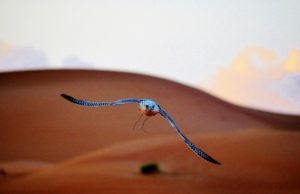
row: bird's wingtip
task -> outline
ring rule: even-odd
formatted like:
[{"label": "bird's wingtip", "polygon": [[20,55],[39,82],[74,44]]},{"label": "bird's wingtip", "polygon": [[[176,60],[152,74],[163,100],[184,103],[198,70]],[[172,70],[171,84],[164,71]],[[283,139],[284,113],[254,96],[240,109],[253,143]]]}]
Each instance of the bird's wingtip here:
[{"label": "bird's wingtip", "polygon": [[214,164],[218,165],[222,165],[221,162],[219,162],[216,160],[210,157],[208,160],[209,161]]},{"label": "bird's wingtip", "polygon": [[72,97],[66,94],[62,93],[60,96],[68,100],[72,99]]}]

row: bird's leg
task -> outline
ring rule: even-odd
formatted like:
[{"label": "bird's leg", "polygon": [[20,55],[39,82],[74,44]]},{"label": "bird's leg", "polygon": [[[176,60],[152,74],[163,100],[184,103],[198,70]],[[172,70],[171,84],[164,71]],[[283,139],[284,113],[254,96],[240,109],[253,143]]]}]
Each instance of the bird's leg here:
[{"label": "bird's leg", "polygon": [[142,124],[141,128],[144,132],[148,132],[142,128],[144,127],[146,121],[151,117],[147,116],[144,120]]},{"label": "bird's leg", "polygon": [[134,130],[135,129],[137,124],[141,119],[143,116],[143,112],[138,119],[134,124],[134,125],[132,129]]}]

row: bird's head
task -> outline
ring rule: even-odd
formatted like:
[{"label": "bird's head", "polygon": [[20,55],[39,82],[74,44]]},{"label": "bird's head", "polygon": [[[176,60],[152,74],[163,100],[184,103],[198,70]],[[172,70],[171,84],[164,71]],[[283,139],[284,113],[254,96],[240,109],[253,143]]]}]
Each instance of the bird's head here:
[{"label": "bird's head", "polygon": [[149,116],[154,115],[159,112],[159,108],[158,104],[154,101],[150,99],[146,99],[140,102],[140,107],[143,112],[147,115]]}]

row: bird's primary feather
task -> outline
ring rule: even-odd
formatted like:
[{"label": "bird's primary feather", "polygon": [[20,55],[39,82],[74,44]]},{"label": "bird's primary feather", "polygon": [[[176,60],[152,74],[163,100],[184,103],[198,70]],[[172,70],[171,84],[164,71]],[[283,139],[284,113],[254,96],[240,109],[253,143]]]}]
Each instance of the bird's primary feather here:
[{"label": "bird's primary feather", "polygon": [[138,104],[142,101],[139,99],[131,98],[119,100],[111,102],[96,102],[81,100],[75,98],[71,96],[65,94],[61,94],[62,97],[69,101],[79,105],[86,106],[108,106],[119,105],[123,104],[132,103]]}]

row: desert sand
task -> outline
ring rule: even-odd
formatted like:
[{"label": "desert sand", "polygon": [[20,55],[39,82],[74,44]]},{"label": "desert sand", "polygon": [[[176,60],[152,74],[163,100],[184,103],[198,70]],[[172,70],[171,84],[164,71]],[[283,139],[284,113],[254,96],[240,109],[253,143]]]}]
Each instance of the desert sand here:
[{"label": "desert sand", "polygon": [[[200,193],[300,193],[300,117],[296,116],[275,114],[241,107],[225,102],[202,91],[163,79],[136,74],[96,71],[70,71],[42,71],[7,73],[0,74],[0,86],[1,90],[0,103],[1,122],[0,151],[0,193]],[[191,152],[167,121],[159,115],[149,119],[143,129],[131,129],[141,114],[136,105],[130,105],[96,108],[76,106],[60,97],[60,93],[66,93],[81,99],[100,101],[108,101],[131,97],[142,98],[151,98],[157,100],[162,107],[167,110],[185,134],[198,146],[223,164],[219,166],[209,163]],[[151,175],[142,175],[139,171],[139,166],[150,161],[158,162],[162,173]]]}]

